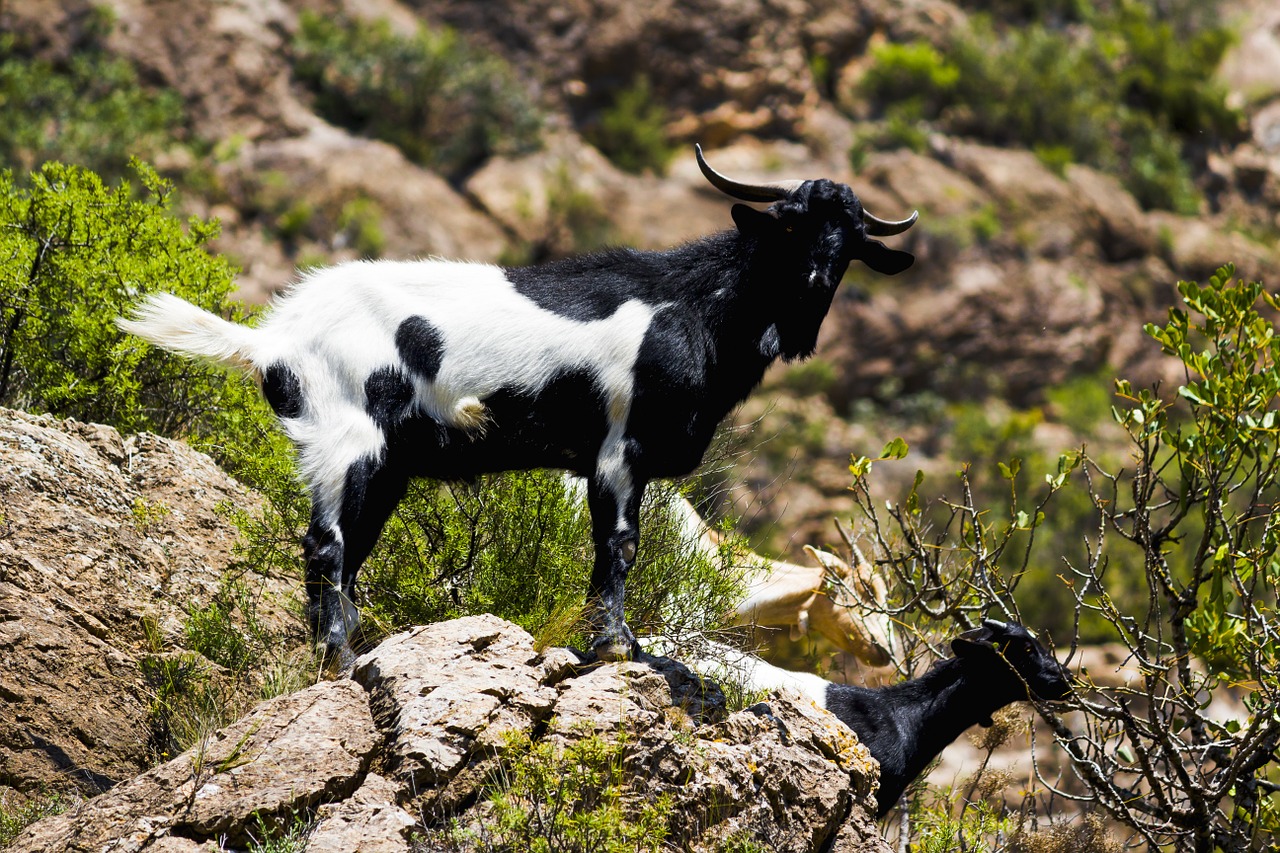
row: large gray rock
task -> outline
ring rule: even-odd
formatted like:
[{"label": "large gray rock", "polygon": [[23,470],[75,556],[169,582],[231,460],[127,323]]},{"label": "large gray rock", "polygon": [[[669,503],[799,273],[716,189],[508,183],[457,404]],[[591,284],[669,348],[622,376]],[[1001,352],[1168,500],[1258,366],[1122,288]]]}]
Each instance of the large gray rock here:
[{"label": "large gray rock", "polygon": [[458,850],[458,829],[493,832],[490,797],[519,751],[509,749],[513,735],[562,748],[591,735],[621,746],[625,804],[669,797],[668,837],[684,849],[713,851],[727,839],[765,841],[782,851],[888,851],[871,817],[879,769],[851,731],[809,702],[780,695],[729,715],[720,690],[670,658],[579,668],[576,655],[564,649],[537,650],[526,631],[489,615],[417,628],[391,638],[357,661],[353,679],[324,682],[263,704],[198,747],[58,816],[31,825],[10,849],[14,851],[199,851],[239,845],[299,818],[309,821],[308,850],[407,852],[415,842]]},{"label": "large gray rock", "polygon": [[364,779],[378,739],[362,689],[346,680],[318,684],[292,695],[265,702],[240,721],[212,736],[209,741],[65,814],[36,823],[10,847],[11,851],[147,850],[171,836],[197,841],[225,840],[233,845],[246,843],[258,826],[270,827],[321,803],[343,800],[355,792]]}]

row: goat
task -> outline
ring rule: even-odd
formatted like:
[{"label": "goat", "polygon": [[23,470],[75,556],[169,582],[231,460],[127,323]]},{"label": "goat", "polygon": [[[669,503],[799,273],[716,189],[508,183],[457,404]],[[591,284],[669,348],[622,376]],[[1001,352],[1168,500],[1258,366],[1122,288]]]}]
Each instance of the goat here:
[{"label": "goat", "polygon": [[[804,551],[815,563],[811,567],[769,558],[742,547],[734,547],[730,553],[736,567],[742,569],[747,595],[736,607],[731,620],[734,624],[762,627],[791,627],[793,640],[812,631],[825,637],[836,647],[875,667],[890,663],[894,632],[892,619],[886,611],[887,586],[858,548],[846,535],[854,557],[854,566],[835,554],[805,544]],[[684,541],[713,560],[719,556],[723,538],[707,525],[690,502],[676,492],[667,509],[682,528]]]},{"label": "goat", "polygon": [[1071,691],[1069,673],[1024,626],[987,619],[980,626],[956,636],[950,644],[955,657],[939,661],[920,677],[877,689],[833,683],[811,673],[798,673],[778,668],[755,657],[718,645],[692,667],[706,676],[738,680],[747,691],[785,689],[802,694],[837,717],[856,734],[880,765],[880,784],[877,793],[877,817],[885,816],[912,782],[941,751],[972,725],[992,726],[992,713],[1013,702],[1027,700],[1062,701]]},{"label": "goat", "polygon": [[740,200],[773,203],[766,211],[733,205],[734,228],[666,251],[611,250],[520,269],[446,260],[350,262],[310,273],[274,303],[256,328],[234,324],[168,294],[151,294],[118,327],[169,351],[245,370],[255,378],[297,450],[299,468],[312,500],[312,517],[303,543],[310,627],[326,658],[347,665],[359,616],[354,604],[355,576],[413,475],[457,480],[504,470],[562,468],[586,478],[595,554],[588,592],[596,605],[594,653],[602,660],[628,658],[636,642],[623,616],[623,585],[637,553],[640,498],[648,480],[686,475],[698,465],[720,420],[750,393],[773,361],[808,357],[844,271],[854,258],[883,274],[899,274],[914,257],[868,238],[902,233],[917,220],[885,221],[866,213],[851,188],[825,179],[758,185],[732,181],[708,167],[698,147],[697,163],[713,186]]}]

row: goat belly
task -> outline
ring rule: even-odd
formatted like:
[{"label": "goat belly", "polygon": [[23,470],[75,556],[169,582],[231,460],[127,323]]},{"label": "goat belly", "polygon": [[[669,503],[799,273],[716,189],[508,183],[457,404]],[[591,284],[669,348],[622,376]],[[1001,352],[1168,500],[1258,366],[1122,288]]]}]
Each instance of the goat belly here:
[{"label": "goat belly", "polygon": [[518,389],[503,389],[481,400],[485,421],[478,430],[466,430],[444,425],[425,415],[407,420],[388,443],[395,454],[409,464],[414,475],[445,479],[464,479],[483,473],[540,468],[565,468],[586,477],[594,473],[595,460],[609,428],[603,399],[589,371],[565,371],[556,375],[534,396]]}]

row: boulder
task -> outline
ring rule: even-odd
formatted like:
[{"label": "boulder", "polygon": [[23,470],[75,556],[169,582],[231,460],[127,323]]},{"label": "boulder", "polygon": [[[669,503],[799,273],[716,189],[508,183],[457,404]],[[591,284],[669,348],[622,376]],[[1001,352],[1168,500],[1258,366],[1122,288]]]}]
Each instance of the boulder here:
[{"label": "boulder", "polygon": [[718,850],[727,840],[767,843],[779,851],[888,851],[872,818],[878,767],[850,729],[811,703],[777,693],[737,713],[727,713],[722,692],[673,659],[657,658],[583,668],[569,649],[537,650],[526,631],[489,615],[412,629],[388,639],[357,661],[353,677],[319,683],[290,695],[267,701],[196,748],[58,816],[31,824],[9,849],[13,853],[50,850],[197,851],[238,845],[304,822],[310,850],[407,851],[425,843],[429,849],[461,850],[466,831],[493,833],[492,797],[522,753],[510,746],[514,734],[559,748],[593,735],[620,747],[626,803],[669,798],[668,839],[688,850]]}]

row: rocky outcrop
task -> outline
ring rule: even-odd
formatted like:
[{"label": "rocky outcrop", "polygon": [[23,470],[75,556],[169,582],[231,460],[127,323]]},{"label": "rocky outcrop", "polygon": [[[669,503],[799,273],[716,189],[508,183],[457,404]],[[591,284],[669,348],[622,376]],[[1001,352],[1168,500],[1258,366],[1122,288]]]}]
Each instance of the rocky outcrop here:
[{"label": "rocky outcrop", "polygon": [[519,752],[506,747],[514,734],[563,746],[594,735],[619,745],[627,779],[624,803],[670,797],[669,838],[679,839],[683,849],[710,850],[730,838],[755,840],[779,851],[888,851],[871,817],[878,768],[852,733],[825,711],[778,694],[737,713],[726,713],[723,695],[676,661],[660,659],[579,669],[575,655],[564,649],[537,650],[527,632],[494,617],[484,615],[418,628],[392,637],[357,661],[352,678],[325,682],[268,702],[192,750],[76,808],[30,826],[10,851],[80,850],[195,851],[242,843],[300,818],[309,825],[309,850],[409,851],[413,837],[435,849],[469,849],[458,839],[468,826],[486,826],[490,796]]},{"label": "rocky outcrop", "polygon": [[[175,653],[186,646],[184,620],[191,610],[212,602],[229,570],[236,534],[224,508],[252,508],[258,499],[220,470],[210,459],[181,443],[146,434],[125,438],[112,428],[0,410],[0,606],[0,795],[59,790],[94,795],[140,772],[152,763],[150,706],[156,691],[144,675],[143,663],[157,640]],[[300,620],[289,612],[300,583],[293,577],[253,576],[254,589],[261,589],[256,618],[272,632],[302,638]]]}]

